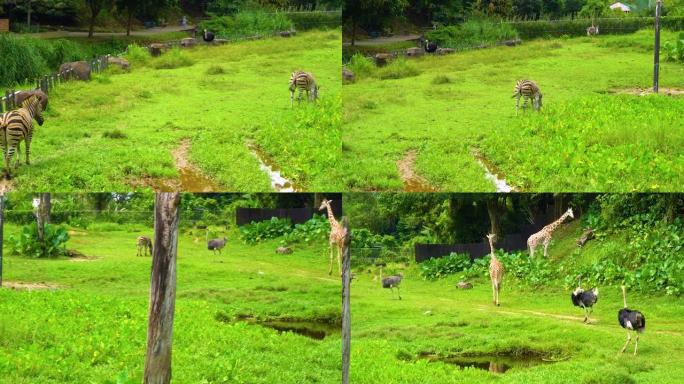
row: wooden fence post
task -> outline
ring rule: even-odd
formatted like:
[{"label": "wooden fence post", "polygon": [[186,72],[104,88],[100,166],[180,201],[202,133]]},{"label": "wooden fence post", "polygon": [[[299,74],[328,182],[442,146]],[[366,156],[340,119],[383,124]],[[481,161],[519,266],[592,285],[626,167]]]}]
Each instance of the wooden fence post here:
[{"label": "wooden fence post", "polygon": [[659,62],[660,40],[660,26],[661,8],[662,2],[661,0],[657,0],[656,4],[655,19],[655,33],[654,56],[654,63],[653,86],[653,93],[659,93]]},{"label": "wooden fence post", "polygon": [[4,235],[3,237],[4,231],[4,204],[5,194],[3,191],[0,195],[0,288],[2,287],[3,277],[3,253]]},{"label": "wooden fence post", "polygon": [[350,271],[350,247],[351,233],[349,227],[349,219],[345,216],[343,219],[343,226],[345,231],[345,235],[343,244],[342,281],[342,384],[348,384],[350,371],[350,352],[351,330],[350,297],[351,269]]},{"label": "wooden fence post", "polygon": [[176,287],[176,262],[180,197],[180,193],[157,193],[155,197],[155,210],[154,241],[151,279],[150,302],[148,324],[147,348],[144,375],[144,384],[167,384],[171,383],[172,340]]}]

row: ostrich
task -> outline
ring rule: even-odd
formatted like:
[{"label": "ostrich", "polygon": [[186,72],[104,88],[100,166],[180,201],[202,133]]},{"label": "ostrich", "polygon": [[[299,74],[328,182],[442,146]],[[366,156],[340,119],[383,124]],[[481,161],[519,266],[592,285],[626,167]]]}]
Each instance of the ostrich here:
[{"label": "ostrich", "polygon": [[215,34],[211,32],[210,32],[206,29],[204,29],[203,34],[203,40],[208,43],[214,41],[215,37]]},{"label": "ostrich", "polygon": [[227,242],[227,237],[223,237],[223,239],[212,239],[207,241],[207,246],[208,250],[212,250],[215,255],[216,251],[218,251],[220,255],[221,253],[221,248],[222,250],[225,246]]},{"label": "ostrich", "polygon": [[593,305],[598,301],[598,297],[599,293],[598,288],[594,288],[588,291],[584,291],[581,287],[581,277],[578,282],[578,286],[571,294],[571,299],[574,306],[580,307],[584,309],[585,315],[584,322],[587,323],[589,322],[589,316],[593,311]]},{"label": "ostrich", "polygon": [[427,53],[435,53],[438,48],[437,44],[433,42],[428,42],[430,41],[426,40],[424,42],[424,48]]},{"label": "ostrich", "polygon": [[382,283],[382,288],[389,288],[392,292],[393,296],[393,289],[396,288],[398,293],[398,299],[401,300],[399,288],[401,282],[403,278],[403,274],[401,273],[398,275],[394,275],[383,278],[383,265],[380,266],[380,279]]},{"label": "ostrich", "polygon": [[625,285],[621,286],[623,296],[624,308],[618,312],[618,320],[621,326],[627,330],[627,341],[619,353],[624,353],[631,339],[631,335],[630,331],[635,331],[636,335],[634,354],[635,356],[637,354],[639,335],[641,333],[645,330],[646,323],[645,316],[637,310],[632,310],[627,308],[626,295],[626,290]]}]

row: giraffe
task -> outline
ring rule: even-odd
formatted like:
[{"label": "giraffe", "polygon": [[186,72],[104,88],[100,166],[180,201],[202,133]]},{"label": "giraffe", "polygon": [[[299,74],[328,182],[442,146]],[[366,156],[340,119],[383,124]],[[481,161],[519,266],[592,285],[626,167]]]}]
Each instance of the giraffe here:
[{"label": "giraffe", "polygon": [[544,247],[544,257],[548,256],[547,250],[550,243],[552,234],[563,222],[567,217],[574,218],[572,208],[569,208],[559,219],[549,224],[542,228],[539,232],[535,233],[529,237],[527,242],[531,257],[534,257],[534,253],[536,248],[541,242]]},{"label": "giraffe", "polygon": [[505,271],[503,266],[501,262],[496,258],[493,240],[495,238],[495,234],[488,234],[487,238],[489,241],[491,255],[489,271],[490,276],[492,285],[493,293],[493,301],[496,306],[499,306],[499,292],[501,284]]},{"label": "giraffe", "polygon": [[337,248],[337,258],[338,268],[341,277],[342,273],[341,266],[341,257],[343,244],[346,233],[344,228],[335,218],[329,200],[324,199],[319,209],[320,210],[325,209],[327,210],[327,214],[331,229],[329,237],[330,254],[329,265],[329,275],[332,275],[333,265],[333,247]]}]

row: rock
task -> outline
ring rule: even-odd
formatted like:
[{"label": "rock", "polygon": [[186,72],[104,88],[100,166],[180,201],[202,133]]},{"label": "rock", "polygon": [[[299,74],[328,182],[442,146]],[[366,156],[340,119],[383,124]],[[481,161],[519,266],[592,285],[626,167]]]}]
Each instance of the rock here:
[{"label": "rock", "polygon": [[75,79],[83,81],[89,81],[91,78],[91,67],[89,63],[85,61],[79,61],[77,62],[65,63],[61,65],[58,72],[68,79]]},{"label": "rock", "polygon": [[436,52],[436,54],[440,55],[444,55],[451,54],[455,53],[455,49],[451,48],[438,48]]},{"label": "rock", "polygon": [[185,48],[189,48],[193,47],[197,44],[197,40],[194,38],[189,37],[181,40],[180,43],[181,47]]},{"label": "rock", "polygon": [[588,228],[577,241],[577,245],[578,247],[582,247],[590,240],[594,238],[594,234],[592,229]]},{"label": "rock", "polygon": [[229,43],[229,40],[225,39],[214,39],[213,44],[220,45],[224,45]]},{"label": "rock", "polygon": [[412,48],[408,48],[406,51],[406,55],[409,57],[418,57],[423,55],[424,54],[424,50],[422,48],[414,47]]},{"label": "rock", "polygon": [[280,246],[276,249],[276,253],[279,254],[292,254],[293,252],[293,251],[290,247],[286,247]]},{"label": "rock", "polygon": [[295,34],[291,31],[282,31],[278,34],[282,37],[288,38],[294,35]]},{"label": "rock", "polygon": [[350,83],[355,81],[355,77],[354,73],[350,70],[345,68],[343,68],[342,73],[342,78],[344,82],[350,82]]},{"label": "rock", "polygon": [[374,56],[375,64],[379,67],[386,66],[393,57],[391,54],[383,53],[379,53]]},{"label": "rock", "polygon": [[108,59],[108,65],[117,65],[122,69],[126,71],[130,71],[130,64],[128,60],[118,57],[113,56],[109,56]]},{"label": "rock", "polygon": [[150,44],[148,49],[149,49],[151,56],[156,57],[161,56],[162,53],[169,48],[167,44],[155,43],[154,44]]},{"label": "rock", "polygon": [[512,46],[520,45],[522,42],[523,41],[519,39],[515,39],[513,40],[508,40],[500,42],[499,45]]},{"label": "rock", "polygon": [[48,104],[48,96],[42,90],[39,89],[31,91],[20,91],[15,94],[15,100],[17,106],[21,106],[24,101],[29,98],[33,96],[37,96],[41,103],[43,110],[45,110]]},{"label": "rock", "polygon": [[473,285],[472,284],[467,282],[462,281],[458,283],[457,286],[458,289],[472,289],[473,287]]}]

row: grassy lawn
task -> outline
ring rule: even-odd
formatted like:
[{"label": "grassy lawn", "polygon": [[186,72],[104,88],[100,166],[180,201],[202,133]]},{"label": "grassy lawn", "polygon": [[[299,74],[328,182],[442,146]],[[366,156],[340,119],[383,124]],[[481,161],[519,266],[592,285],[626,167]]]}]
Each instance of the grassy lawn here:
[{"label": "grassy lawn", "polygon": [[[652,81],[652,31],[641,31],[632,35],[530,41],[516,47],[500,47],[459,53],[449,56],[424,57],[359,76],[355,83],[344,86],[343,164],[354,165],[354,172],[345,174],[344,184],[348,190],[401,190],[405,187],[396,163],[410,152],[418,151],[413,169],[435,189],[453,191],[494,191],[494,185],[474,156],[474,152],[481,154],[491,169],[519,191],[648,191],[673,191],[682,184],[684,171],[684,97],[641,96],[625,93],[636,88],[649,88]],[[516,79],[536,79],[544,95],[542,113],[525,112],[516,117],[515,102],[511,97]],[[660,87],[681,88],[684,83],[684,65],[661,61]],[[676,34],[666,31],[662,41],[672,40]],[[398,73],[399,79],[380,79]]]},{"label": "grassy lawn", "polygon": [[[546,384],[561,383],[637,383],[644,384],[679,383],[684,372],[684,351],[680,320],[684,314],[681,297],[649,296],[629,291],[627,299],[630,308],[642,311],[647,319],[647,327],[639,342],[639,355],[632,356],[634,340],[624,355],[617,354],[625,341],[626,333],[618,324],[617,312],[623,306],[619,287],[602,285],[590,324],[583,324],[583,311],[570,303],[570,291],[561,282],[551,281],[542,288],[523,286],[510,276],[503,279],[500,308],[493,305],[490,281],[485,277],[472,280],[474,288],[470,290],[457,290],[458,275],[435,281],[425,281],[420,277],[417,266],[390,265],[388,272],[404,271],[405,275],[401,285],[402,300],[394,299],[367,270],[357,270],[352,289],[352,383],[542,383]],[[577,224],[571,224],[559,230],[549,251],[550,259],[567,266],[568,273],[572,273],[573,266],[590,262],[607,249],[616,246],[620,239],[612,238],[590,242],[578,252],[574,241],[582,230]],[[497,369],[506,371],[502,373],[489,372]],[[451,357],[451,362],[439,361]]]},{"label": "grassy lawn", "polygon": [[[174,330],[173,371],[174,383],[336,383],[341,380],[340,338],[338,330],[319,340],[235,320],[239,316],[267,320],[338,322],[340,315],[340,280],[327,275],[326,244],[299,246],[292,255],[275,255],[276,241],[253,246],[242,245],[230,231],[228,244],[220,257],[206,250],[203,233],[198,243],[187,233],[179,239],[177,296]],[[95,259],[80,262],[69,259],[37,260],[13,256],[6,257],[4,265],[5,282],[36,282],[58,286],[55,290],[0,290],[0,381],[10,383],[139,383],[143,372],[146,343],[151,257],[136,257],[135,239],[139,234],[152,234],[152,229],[139,226],[103,227],[89,231],[74,230],[67,246]],[[6,237],[18,231],[16,226],[8,226],[5,233]]]},{"label": "grassy lawn", "polygon": [[[339,72],[341,31],[308,31],[289,39],[271,38],[212,47],[200,47],[182,52],[193,65],[170,69],[155,69],[156,58],[147,66],[134,65],[130,73],[114,71],[95,76],[89,84],[73,82],[60,86],[52,93],[44,127],[36,127],[32,149],[32,165],[21,166],[11,188],[17,190],[71,191],[75,190],[104,191],[154,188],[165,189],[159,185],[174,185],[184,191],[207,191],[202,181],[187,184],[180,180],[179,163],[190,163],[189,169],[203,176],[189,179],[209,179],[213,190],[230,191],[271,191],[271,181],[246,143],[252,143],[301,190],[338,190],[338,179],[330,169],[339,160],[341,137],[341,87]],[[297,69],[307,70],[315,75],[321,88],[319,104],[290,107],[288,82],[291,72]],[[189,148],[180,161],[174,152],[188,140]]]}]

